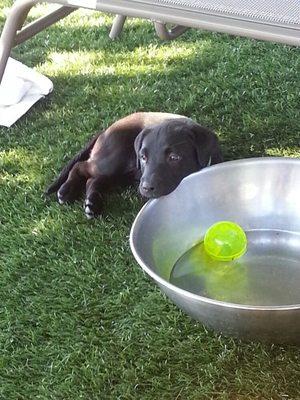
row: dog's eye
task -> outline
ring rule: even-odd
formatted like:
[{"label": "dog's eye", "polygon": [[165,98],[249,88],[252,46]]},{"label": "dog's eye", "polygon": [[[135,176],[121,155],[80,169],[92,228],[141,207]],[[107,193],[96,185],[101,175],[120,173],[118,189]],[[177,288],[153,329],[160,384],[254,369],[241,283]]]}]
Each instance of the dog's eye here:
[{"label": "dog's eye", "polygon": [[169,161],[174,162],[180,161],[181,157],[178,155],[174,153],[170,153],[168,159],[169,157]]},{"label": "dog's eye", "polygon": [[143,162],[146,162],[147,160],[147,156],[145,154],[141,154],[140,156],[140,160]]}]

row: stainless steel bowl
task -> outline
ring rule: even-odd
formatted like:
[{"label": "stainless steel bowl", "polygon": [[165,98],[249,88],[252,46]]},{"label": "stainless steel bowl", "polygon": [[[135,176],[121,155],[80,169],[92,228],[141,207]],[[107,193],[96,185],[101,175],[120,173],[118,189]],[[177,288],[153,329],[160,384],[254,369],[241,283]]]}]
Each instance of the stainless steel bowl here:
[{"label": "stainless steel bowl", "polygon": [[[233,161],[213,166],[185,178],[176,190],[169,195],[149,202],[142,208],[132,227],[130,238],[131,249],[137,261],[146,273],[152,277],[164,293],[176,304],[189,315],[216,331],[246,339],[284,343],[300,343],[300,160],[284,158],[262,158]],[[221,300],[212,293],[204,295],[205,291],[188,290],[169,281],[174,265],[184,253],[201,240],[209,226],[220,220],[229,220],[240,224],[246,231],[249,243],[248,252],[242,258],[247,276],[247,302]],[[266,299],[257,297],[258,285],[259,291],[266,294]],[[268,293],[272,294],[272,300],[268,300]],[[199,268],[203,267],[199,258]],[[232,292],[237,289],[236,282]]]}]

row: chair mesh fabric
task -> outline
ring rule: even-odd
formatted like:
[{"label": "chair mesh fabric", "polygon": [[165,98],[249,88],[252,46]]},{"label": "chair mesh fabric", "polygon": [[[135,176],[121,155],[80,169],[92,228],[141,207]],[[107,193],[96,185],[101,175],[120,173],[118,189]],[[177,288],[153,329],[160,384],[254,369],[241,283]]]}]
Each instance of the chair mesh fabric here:
[{"label": "chair mesh fabric", "polygon": [[145,1],[133,0],[133,2],[159,5],[173,8],[184,9],[188,8],[189,9],[210,14],[221,15],[226,15],[229,17],[234,17],[240,19],[244,19],[258,22],[283,25],[292,24],[300,25],[300,0],[147,0]]}]

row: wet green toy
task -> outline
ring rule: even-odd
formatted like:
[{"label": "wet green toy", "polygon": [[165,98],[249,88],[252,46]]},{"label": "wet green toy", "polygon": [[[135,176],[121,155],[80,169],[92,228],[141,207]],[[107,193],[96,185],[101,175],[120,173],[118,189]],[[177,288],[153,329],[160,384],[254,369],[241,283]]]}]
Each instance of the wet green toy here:
[{"label": "wet green toy", "polygon": [[241,227],[237,224],[229,221],[222,221],[216,223],[209,228],[206,233],[204,239],[204,248],[206,253],[211,257],[216,260],[221,261],[228,261],[236,259],[242,256],[246,252],[247,248],[247,238],[245,233]]}]

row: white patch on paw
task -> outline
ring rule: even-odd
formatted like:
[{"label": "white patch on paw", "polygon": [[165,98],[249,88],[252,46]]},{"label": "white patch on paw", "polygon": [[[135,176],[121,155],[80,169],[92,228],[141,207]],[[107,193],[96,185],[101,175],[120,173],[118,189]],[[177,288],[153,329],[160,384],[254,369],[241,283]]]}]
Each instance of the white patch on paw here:
[{"label": "white patch on paw", "polygon": [[88,198],[85,202],[85,207],[90,206],[93,204]]},{"label": "white patch on paw", "polygon": [[59,204],[62,204],[60,205],[64,204],[63,198],[62,197],[58,191],[57,196],[57,197]]},{"label": "white patch on paw", "polygon": [[85,206],[85,214],[88,219],[92,219],[94,217],[94,213],[93,212],[90,208],[89,206]]},{"label": "white patch on paw", "polygon": [[85,213],[92,214],[93,213],[91,209],[87,204],[85,207]]}]

